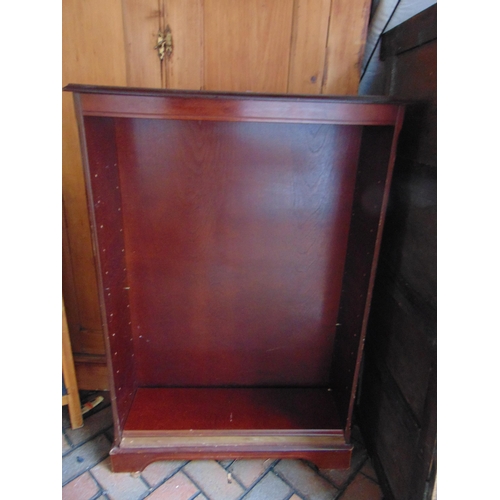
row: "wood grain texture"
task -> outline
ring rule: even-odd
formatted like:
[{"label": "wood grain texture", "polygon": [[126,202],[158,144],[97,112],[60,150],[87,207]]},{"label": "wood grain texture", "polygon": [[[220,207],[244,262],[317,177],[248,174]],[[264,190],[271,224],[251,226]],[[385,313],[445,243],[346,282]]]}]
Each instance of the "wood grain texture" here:
[{"label": "wood grain texture", "polygon": [[288,92],[303,94],[320,94],[322,85],[327,41],[331,0],[296,0],[294,4],[293,21],[293,29],[291,43],[290,63],[288,81]]},{"label": "wood grain texture", "polygon": [[76,352],[82,352],[82,346],[80,345],[81,339],[79,332],[81,323],[79,318],[78,303],[76,292],[75,278],[73,272],[73,266],[68,235],[66,217],[66,212],[63,199],[62,222],[62,290],[64,299],[66,303],[66,313],[72,348]]},{"label": "wood grain texture", "polygon": [[[104,344],[102,338],[102,325],[98,302],[96,275],[87,211],[86,194],[77,129],[72,100],[70,94],[63,94],[63,194],[69,250],[73,272],[78,311],[68,311],[68,316],[72,318],[78,317],[80,322],[79,331],[72,331],[72,337],[79,336],[80,340],[77,344],[80,353],[104,354]],[[75,0],[65,0],[62,5],[63,25],[63,79],[62,84],[75,83],[121,85],[126,84],[121,1],[111,0],[105,3],[94,0],[83,2]],[[67,306],[73,307],[73,300]]]},{"label": "wood grain texture", "polygon": [[[407,24],[405,29],[393,29],[385,33],[381,40],[381,60],[398,55],[405,51],[414,49],[437,39],[437,8],[433,6],[412,17],[412,22]],[[401,84],[401,80],[398,80]]]},{"label": "wood grain texture", "polygon": [[[148,87],[157,87],[268,92],[293,92],[316,93],[321,92],[354,93],[354,85],[330,85],[332,73],[324,74],[324,62],[329,61],[329,68],[351,68],[359,55],[350,48],[352,39],[363,34],[359,29],[359,2],[346,3],[331,9],[332,13],[340,13],[337,28],[330,23],[329,0],[248,0],[235,2],[230,0],[147,0],[143,2],[111,0],[107,2],[64,0],[63,5],[63,85],[70,82]],[[90,229],[85,207],[85,190],[79,155],[77,133],[71,99],[66,94],[63,98],[63,193],[67,222],[64,273],[65,293],[68,297],[68,314],[74,347],[79,353],[102,354],[104,350],[101,334],[102,330],[98,306],[95,266],[91,249]],[[173,55],[161,65],[154,48],[158,29],[164,29],[168,23],[172,30],[174,47]],[[324,58],[328,31],[329,57]]]},{"label": "wood grain texture", "polygon": [[166,73],[166,87],[172,89],[193,89],[198,90],[203,87],[203,51],[204,33],[203,0],[164,0],[166,25],[169,25],[172,31],[173,43],[173,51],[170,57],[166,59],[165,69]]},{"label": "wood grain texture", "polygon": [[210,449],[199,449],[195,451],[187,451],[173,447],[165,447],[157,449],[147,448],[140,450],[135,450],[113,447],[110,452],[111,464],[113,472],[140,472],[147,466],[155,461],[176,460],[209,460],[240,459],[272,459],[297,459],[308,460],[321,469],[349,469],[352,453],[352,447],[346,446],[332,450],[309,451],[278,448],[274,450],[267,450],[260,451],[237,448],[225,450],[215,446]]},{"label": "wood grain texture", "polygon": [[365,363],[365,373],[369,378],[362,392],[363,406],[370,409],[369,417],[364,409],[363,426],[370,425],[365,433],[367,447],[376,451],[375,459],[378,466],[379,476],[386,485],[384,489],[389,491],[394,498],[400,498],[404,500],[424,498],[423,491],[426,483],[419,484],[416,490],[410,490],[412,476],[419,470],[412,459],[416,454],[420,454],[419,445],[419,426],[411,417],[398,388],[387,369],[372,356],[367,356]]},{"label": "wood grain texture", "polygon": [[151,389],[139,388],[137,392],[121,440],[111,451],[113,470],[140,470],[153,460],[172,459],[272,458],[276,457],[301,458],[312,461],[321,467],[348,468],[353,446],[346,444],[332,393],[326,389],[269,388],[197,389]]},{"label": "wood grain texture", "polygon": [[62,369],[64,384],[67,394],[65,398],[63,395],[63,403],[68,405],[72,430],[83,426],[83,421],[74,364],[67,320],[65,309],[64,300],[62,302]]},{"label": "wood grain texture", "polygon": [[109,375],[105,356],[79,356],[75,356],[75,367],[78,385],[81,390],[104,391],[110,391]]},{"label": "wood grain texture", "polygon": [[332,0],[331,7],[327,51],[322,93],[326,94],[353,95],[357,94],[360,75],[360,67],[366,40],[366,36],[371,0]]},{"label": "wood grain texture", "polygon": [[[101,320],[97,298],[97,286],[95,268],[86,203],[86,194],[81,163],[77,129],[71,96],[63,95],[63,147],[62,156],[63,160],[62,171],[63,196],[66,222],[67,240],[62,242],[70,245],[66,251],[70,255],[67,262],[71,263],[74,278],[72,282],[65,279],[66,286],[75,285],[74,293],[77,299],[75,303],[68,300],[68,308],[78,307],[78,311],[72,310],[68,313],[71,318],[77,317],[80,323],[76,326],[72,321],[72,337],[78,333],[80,341],[74,345],[83,352],[94,353],[91,344],[85,336],[80,334],[80,330],[95,331],[101,330]],[[104,354],[104,347],[102,343],[100,352]]]},{"label": "wood grain texture", "polygon": [[64,0],[63,5],[63,85],[70,83],[113,85],[125,85],[125,52],[121,0],[110,0],[104,3],[96,0],[90,0],[83,2],[76,0]]},{"label": "wood grain texture", "polygon": [[204,89],[209,90],[227,91],[280,92],[285,93],[287,88],[293,6],[293,0],[248,0],[236,2],[232,0],[205,0],[204,5]]},{"label": "wood grain texture", "polygon": [[[84,116],[103,116],[127,118],[141,118],[235,122],[244,121],[287,123],[335,124],[352,125],[393,125],[397,120],[398,106],[383,99],[357,97],[350,100],[341,97],[331,98],[318,96],[304,97],[295,97],[292,101],[283,95],[275,97],[268,95],[230,94],[196,93],[169,91],[154,91],[143,89],[108,88],[102,91],[101,95],[96,95],[96,87],[74,86],[66,86],[66,90],[81,93],[82,108]],[[194,101],[188,98],[197,97]]]},{"label": "wood grain texture", "polygon": [[[376,340],[368,344],[370,355],[382,360],[401,392],[413,418],[418,422],[425,420],[425,400],[427,396],[430,373],[429,367],[432,363],[435,355],[435,348],[433,344],[433,325],[436,321],[436,313],[431,307],[422,305],[417,309],[416,296],[411,296],[407,289],[415,284],[407,281],[407,288],[395,281],[395,270],[388,266],[387,260],[388,255],[387,244],[382,247],[384,259],[381,263],[373,303],[373,312],[370,322],[370,329],[385,333],[377,335]],[[388,237],[391,237],[394,222],[393,218],[388,218]],[[415,239],[411,240],[418,250],[421,242]],[[394,251],[389,253],[397,259]],[[410,236],[403,232],[404,239]],[[399,240],[392,240],[395,244]]]},{"label": "wood grain texture", "polygon": [[[114,432],[117,438],[120,434],[136,388],[136,375],[130,312],[128,276],[125,258],[122,211],[122,202],[115,137],[114,119],[101,118],[85,118],[86,124],[79,112],[79,122],[81,134],[81,141],[84,148],[84,165],[88,190],[88,207],[92,229],[98,272],[100,308],[104,319],[104,331],[106,343],[107,363],[115,382],[111,388],[112,404],[115,408]],[[77,109],[79,106],[79,96],[75,95]]]},{"label": "wood grain texture", "polygon": [[[375,99],[310,97],[299,98],[125,89],[72,86],[79,118],[99,281],[100,301],[112,379],[115,446],[111,452],[114,470],[141,468],[154,460],[265,456],[312,459],[325,466],[348,467],[352,449],[348,444],[354,397],[394,152],[394,130],[398,130],[404,107]],[[206,444],[189,436],[168,435],[191,424],[212,434]],[[230,435],[223,433],[228,413],[237,412]],[[325,113],[325,123],[311,122],[311,113]],[[246,432],[261,432],[251,444]],[[181,438],[173,448],[164,440]],[[139,118],[129,112],[148,111]],[[325,401],[309,395],[322,393]],[[346,312],[339,316],[340,304]]]},{"label": "wood grain texture", "polygon": [[341,281],[360,132],[360,127],[343,128],[332,126],[143,120],[117,120],[117,137],[125,230],[125,251],[130,282],[130,300],[140,385],[200,386],[231,385],[327,385],[334,328]]},{"label": "wood grain texture", "polygon": [[128,86],[147,87],[155,88],[164,86],[162,79],[162,65],[157,52],[154,48],[157,43],[158,32],[165,29],[163,1],[158,0],[122,0],[126,67],[126,82]]},{"label": "wood grain texture", "polygon": [[[386,78],[386,94],[410,98],[418,101],[408,114],[407,127],[402,131],[400,155],[420,164],[437,167],[437,39],[426,43],[417,49],[411,50],[389,58],[386,64],[390,64],[391,71]],[[413,130],[419,130],[418,136],[414,135]],[[407,75],[413,75],[412,79]]]},{"label": "wood grain texture", "polygon": [[309,388],[305,389],[289,388],[239,388],[235,389],[219,388],[178,388],[172,389],[160,388],[138,388],[136,395],[124,429],[124,434],[130,437],[151,436],[191,436],[204,435],[263,436],[278,432],[284,435],[302,435],[305,429],[310,435],[323,436],[338,436],[343,441],[343,431],[332,393],[325,388]]}]

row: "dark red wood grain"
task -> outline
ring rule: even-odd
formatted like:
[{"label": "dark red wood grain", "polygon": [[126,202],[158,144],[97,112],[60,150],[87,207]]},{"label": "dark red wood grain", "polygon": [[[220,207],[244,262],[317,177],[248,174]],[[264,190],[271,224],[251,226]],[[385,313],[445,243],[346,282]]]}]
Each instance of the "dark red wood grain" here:
[{"label": "dark red wood grain", "polygon": [[119,120],[116,125],[125,233],[125,251],[130,284],[130,301],[137,362],[138,383],[142,386],[259,386],[272,385],[312,386],[328,384],[335,326],[354,186],[360,127],[144,120]]},{"label": "dark red wood grain", "polygon": [[255,451],[239,449],[230,451],[222,451],[202,449],[194,451],[180,453],[174,449],[145,449],[132,451],[114,448],[110,451],[111,463],[113,472],[139,472],[155,461],[178,460],[188,460],[257,459],[297,459],[308,460],[321,469],[349,469],[352,455],[352,446],[344,446],[335,450],[311,451],[288,451],[281,449],[273,451]]},{"label": "dark red wood grain", "polygon": [[195,101],[186,97],[174,95],[162,100],[152,96],[116,95],[97,96],[92,94],[83,94],[82,99],[83,111],[85,116],[107,116],[133,118],[226,121],[224,122],[243,121],[305,123],[330,123],[334,121],[339,124],[352,125],[362,122],[366,124],[391,124],[396,120],[397,107],[374,103],[365,107],[349,102],[332,102],[303,98],[302,101],[256,98],[252,100],[247,97],[229,98],[198,97]]},{"label": "dark red wood grain", "polygon": [[102,116],[132,118],[226,121],[246,121],[290,123],[333,123],[349,125],[369,124],[378,125],[391,125],[397,120],[398,105],[388,99],[375,96],[302,96],[200,92],[151,89],[133,89],[117,87],[97,87],[82,85],[68,85],[65,90],[81,93],[82,113],[86,116]]},{"label": "dark red wood grain", "polygon": [[[379,99],[196,93],[72,86],[82,133],[82,143],[106,340],[112,379],[116,437],[112,457],[114,470],[136,470],[157,459],[269,457],[306,458],[331,467],[348,467],[352,447],[348,443],[354,397],[395,147],[403,106]],[[211,444],[171,449],[166,433],[192,429],[212,433]],[[232,441],[225,432],[262,432],[254,443]],[[142,441],[130,444],[130,433],[136,433]],[[160,435],[154,450],[147,448]],[[222,444],[213,444],[219,435]]]},{"label": "dark red wood grain", "polygon": [[88,205],[93,235],[94,252],[99,270],[98,277],[101,311],[103,318],[108,367],[112,377],[111,389],[112,403],[114,407],[115,437],[119,437],[137,385],[132,332],[131,328],[127,273],[124,248],[122,207],[117,156],[114,139],[114,123],[111,118],[85,118],[84,124],[80,123],[81,141],[85,146],[87,153],[84,158],[87,186]]},{"label": "dark red wood grain", "polygon": [[342,422],[338,415],[334,398],[332,392],[327,389],[307,388],[241,388],[237,389],[203,388],[178,388],[174,389],[156,388],[142,388],[137,391],[124,431],[130,434],[131,431],[155,431],[166,430],[170,431],[195,430],[231,431],[244,430],[302,431],[306,429],[320,431],[336,432],[343,436]]}]

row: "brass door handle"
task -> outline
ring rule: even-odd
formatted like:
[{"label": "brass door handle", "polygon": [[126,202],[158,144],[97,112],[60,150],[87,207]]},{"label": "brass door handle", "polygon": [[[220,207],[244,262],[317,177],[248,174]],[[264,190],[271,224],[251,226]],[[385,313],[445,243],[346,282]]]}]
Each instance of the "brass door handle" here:
[{"label": "brass door handle", "polygon": [[157,43],[154,49],[158,51],[158,56],[162,62],[166,54],[169,59],[173,50],[173,39],[171,30],[168,24],[164,31],[159,30],[157,37]]}]

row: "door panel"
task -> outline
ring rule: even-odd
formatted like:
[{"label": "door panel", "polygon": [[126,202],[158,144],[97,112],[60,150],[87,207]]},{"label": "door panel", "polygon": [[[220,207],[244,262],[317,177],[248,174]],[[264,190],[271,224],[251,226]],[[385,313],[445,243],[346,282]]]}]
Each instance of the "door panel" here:
[{"label": "door panel", "polygon": [[205,0],[204,19],[205,33],[204,56],[205,83],[204,88],[208,90],[245,91],[276,93],[286,93],[292,25],[293,0],[250,0],[234,2],[234,0]]},{"label": "door panel", "polygon": [[296,93],[317,94],[321,93],[321,87],[323,79],[331,0],[298,0],[294,3],[293,24],[293,29],[291,43],[291,52],[288,85],[288,93]]},{"label": "door panel", "polygon": [[358,90],[360,75],[360,66],[364,52],[371,0],[332,0],[331,7],[326,61],[325,66],[325,76],[322,89],[322,94],[356,95]]},{"label": "door panel", "polygon": [[165,10],[166,24],[172,29],[173,45],[172,56],[166,59],[166,87],[173,89],[191,89],[200,90],[203,86],[203,0],[197,0],[165,0]]},{"label": "door panel", "polygon": [[157,0],[142,0],[138,2],[134,0],[123,0],[123,19],[125,43],[126,71],[126,85],[133,87],[143,87],[158,88],[163,86],[160,61],[154,48],[156,44],[159,30],[164,28],[164,10],[162,4]]}]

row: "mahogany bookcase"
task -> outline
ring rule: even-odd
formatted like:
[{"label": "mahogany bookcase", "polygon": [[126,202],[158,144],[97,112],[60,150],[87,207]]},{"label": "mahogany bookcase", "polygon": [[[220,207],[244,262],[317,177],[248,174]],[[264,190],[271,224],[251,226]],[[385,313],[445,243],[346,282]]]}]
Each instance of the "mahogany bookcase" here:
[{"label": "mahogany bookcase", "polygon": [[210,458],[303,458],[327,468],[349,468],[351,453],[350,435],[353,406],[398,134],[404,114],[404,104],[381,98],[210,93],[69,85],[65,90],[73,92],[80,134],[108,360],[114,421],[115,443],[110,453],[114,471],[137,471],[156,460]]}]

